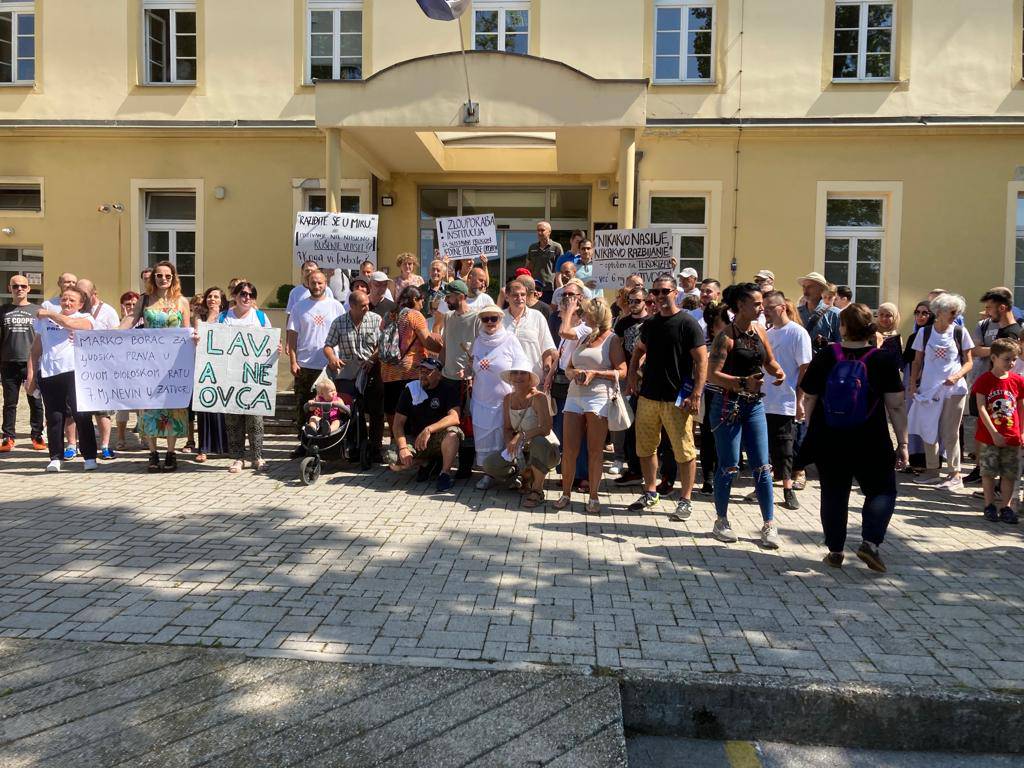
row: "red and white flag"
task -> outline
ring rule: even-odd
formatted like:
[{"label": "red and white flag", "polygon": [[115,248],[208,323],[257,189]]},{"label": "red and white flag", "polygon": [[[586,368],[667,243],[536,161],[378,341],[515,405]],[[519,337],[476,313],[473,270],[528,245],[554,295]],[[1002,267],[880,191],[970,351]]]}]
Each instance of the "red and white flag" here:
[{"label": "red and white flag", "polygon": [[463,15],[470,5],[470,0],[417,0],[418,5],[429,18],[437,20],[448,21],[456,20]]}]

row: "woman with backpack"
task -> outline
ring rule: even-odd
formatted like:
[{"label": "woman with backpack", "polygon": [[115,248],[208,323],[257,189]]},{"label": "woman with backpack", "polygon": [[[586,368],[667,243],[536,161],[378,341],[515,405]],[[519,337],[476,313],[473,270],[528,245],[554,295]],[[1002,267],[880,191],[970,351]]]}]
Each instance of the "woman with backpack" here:
[{"label": "woman with backpack", "polygon": [[712,533],[718,540],[728,543],[738,541],[727,518],[730,491],[739,469],[741,440],[753,473],[756,493],[762,516],[761,545],[772,550],[778,548],[778,533],[774,521],[773,478],[769,455],[767,420],[762,402],[764,378],[762,369],[773,376],[776,387],[786,380],[785,372],[775,359],[764,327],[755,320],[764,313],[762,294],[754,283],[731,285],[723,293],[723,301],[734,314],[732,322],[714,339],[709,356],[708,388],[712,390],[710,423],[714,435],[718,464],[715,474],[713,492],[717,518]]},{"label": "woman with backpack", "polygon": [[[229,473],[238,474],[244,467],[245,440],[248,436],[251,455],[251,466],[255,472],[265,472],[268,466],[262,456],[264,429],[264,418],[260,415],[224,414],[223,419],[227,434],[228,452],[233,461],[228,469]],[[216,319],[210,321],[232,326],[259,326],[265,328],[271,327],[270,320],[264,311],[256,307],[257,289],[253,284],[245,280],[239,280],[232,290],[232,300],[230,308],[220,312]],[[208,416],[213,414],[201,414],[201,416]]]},{"label": "woman with backpack", "polygon": [[[910,431],[920,436],[924,443],[926,471],[917,478],[920,483],[935,484],[951,490],[962,488],[959,431],[966,407],[968,388],[965,378],[971,370],[974,341],[961,325],[954,322],[964,311],[967,303],[959,294],[941,293],[931,301],[930,308],[934,318],[933,324],[922,329],[915,338],[912,346],[915,356],[907,389],[912,401],[909,417]],[[944,479],[939,471],[940,443],[945,450],[949,472]]]},{"label": "woman with backpack", "polygon": [[[801,382],[810,425],[802,449],[803,462],[817,465],[821,492],[820,515],[828,552],[822,561],[835,568],[843,565],[852,483],[856,480],[865,499],[862,510],[862,542],[856,555],[873,570],[883,572],[887,569],[878,554],[897,501],[895,470],[907,464],[907,418],[899,367],[891,357],[880,353],[875,345],[877,328],[872,321],[872,312],[865,304],[855,303],[843,310],[840,316],[842,343],[833,345],[813,358]],[[897,438],[897,451],[893,450],[889,428],[890,422]]]},{"label": "woman with backpack", "polygon": [[431,337],[423,311],[425,304],[424,292],[418,287],[410,285],[402,289],[398,297],[396,307],[383,318],[378,353],[381,365],[381,379],[383,383],[383,410],[391,427],[399,398],[410,381],[418,380],[418,364],[425,358],[428,349],[439,351],[440,347]]}]

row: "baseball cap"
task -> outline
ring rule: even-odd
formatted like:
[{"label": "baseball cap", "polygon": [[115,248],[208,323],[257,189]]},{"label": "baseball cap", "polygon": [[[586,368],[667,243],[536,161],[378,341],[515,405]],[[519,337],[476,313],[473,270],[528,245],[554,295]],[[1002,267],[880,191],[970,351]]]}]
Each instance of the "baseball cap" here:
[{"label": "baseball cap", "polygon": [[439,359],[431,357],[426,357],[419,362],[417,368],[426,369],[432,371],[442,371],[443,365]]},{"label": "baseball cap", "polygon": [[464,281],[459,278],[448,283],[445,287],[445,294],[458,293],[468,296],[468,287]]},{"label": "baseball cap", "polygon": [[690,278],[697,278],[698,274],[696,270],[688,267],[684,269],[679,273],[681,277]]},{"label": "baseball cap", "polygon": [[373,282],[386,282],[390,279],[387,274],[381,271],[376,271],[371,274],[370,279]]},{"label": "baseball cap", "polygon": [[768,280],[774,282],[775,276],[773,272],[769,270],[765,269],[758,271],[755,275],[755,281],[762,280]]}]

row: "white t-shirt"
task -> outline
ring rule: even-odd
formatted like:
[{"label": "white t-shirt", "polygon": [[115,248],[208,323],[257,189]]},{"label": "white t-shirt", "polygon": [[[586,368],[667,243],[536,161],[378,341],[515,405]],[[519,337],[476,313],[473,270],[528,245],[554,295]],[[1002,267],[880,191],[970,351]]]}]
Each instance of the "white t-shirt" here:
[{"label": "white t-shirt", "polygon": [[482,309],[489,306],[494,306],[495,302],[490,295],[483,291],[482,291],[474,298],[468,298],[467,303],[470,308],[479,312]]},{"label": "white t-shirt", "polygon": [[775,387],[771,375],[766,375],[766,382],[763,389],[764,395],[763,404],[766,413],[780,415],[796,416],[796,389],[800,366],[810,363],[812,356],[812,346],[810,336],[799,323],[789,322],[785,326],[772,328],[767,331],[767,336],[775,358],[784,371],[786,378],[783,384]]},{"label": "white t-shirt", "polygon": [[[924,352],[924,357],[920,384],[918,391],[923,395],[941,398],[968,394],[967,382],[961,377],[952,388],[943,386],[942,382],[962,368],[954,336],[955,325],[950,325],[942,334],[933,327],[928,342],[928,349],[924,350],[925,330],[918,331],[911,348],[916,352]],[[964,352],[973,348],[975,344],[969,332],[962,328],[962,345]]]},{"label": "white t-shirt", "polygon": [[528,307],[517,325],[513,320],[510,311],[506,309],[503,323],[504,327],[518,338],[527,358],[533,366],[534,372],[543,380],[543,354],[547,351],[556,349],[547,320],[542,313]]},{"label": "white t-shirt", "polygon": [[345,312],[342,305],[331,297],[317,301],[307,298],[297,302],[288,319],[287,330],[297,332],[296,355],[300,367],[310,369],[323,369],[327,362],[324,350],[327,335],[332,322]]},{"label": "white t-shirt", "polygon": [[[74,349],[70,331],[49,319],[37,319],[32,322],[35,332],[41,340],[41,355],[39,365],[39,374],[41,378],[47,378],[63,373],[74,371],[75,364],[74,357]],[[73,319],[86,319],[93,324],[93,318],[87,313],[77,312],[69,316]]]},{"label": "white t-shirt", "polygon": [[[241,317],[236,316],[233,309],[227,311],[221,323],[226,325],[239,326],[261,326],[259,315],[256,309],[252,308],[245,316]],[[272,327],[268,316],[264,315],[266,318],[266,325],[262,327]]]},{"label": "white t-shirt", "polygon": [[[310,292],[308,288],[300,283],[290,291],[286,306],[286,313],[291,314],[294,310],[295,305],[300,301],[310,298]],[[330,286],[325,288],[325,293],[328,299],[335,299],[335,296]]]},{"label": "white t-shirt", "polygon": [[119,326],[120,320],[116,310],[110,305],[105,303],[101,303],[98,307],[94,306],[89,314],[93,319],[93,325],[95,330],[116,330]]}]

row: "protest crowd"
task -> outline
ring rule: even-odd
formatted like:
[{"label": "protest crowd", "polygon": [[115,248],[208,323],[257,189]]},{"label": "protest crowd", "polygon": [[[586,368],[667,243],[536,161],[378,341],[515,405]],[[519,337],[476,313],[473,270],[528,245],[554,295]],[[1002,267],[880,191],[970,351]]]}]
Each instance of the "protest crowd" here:
[{"label": "protest crowd", "polygon": [[[816,472],[827,564],[843,565],[851,488],[863,493],[862,543],[856,553],[872,570],[885,571],[880,551],[897,499],[897,471],[950,492],[980,482],[982,515],[994,523],[1016,524],[1020,474],[1021,316],[1008,289],[996,286],[980,297],[980,320],[972,321],[965,298],[937,288],[914,307],[911,334],[901,337],[899,307],[886,303],[874,310],[814,271],[783,287],[768,268],[728,287],[687,267],[677,274],[631,275],[611,289],[595,280],[594,243],[575,231],[568,252],[550,238],[551,226],[541,221],[525,263],[492,299],[487,259],[435,259],[421,275],[414,254],[400,254],[395,278],[366,261],[352,275],[307,261],[288,301],[280,346],[264,348],[268,361],[285,354],[294,379],[296,447],[291,458],[303,458],[316,442],[344,432],[343,458],[381,465],[446,494],[462,482],[519,493],[523,508],[569,511],[578,493],[585,514],[600,515],[602,487],[639,487],[630,512],[652,512],[672,498],[672,520],[689,519],[694,492],[708,496],[716,512],[712,536],[725,543],[737,541],[729,520],[730,492],[739,473],[749,472],[762,518],[761,546],[779,548],[776,508],[796,511],[809,466]],[[3,390],[3,454],[14,448],[17,407],[23,395],[28,406],[31,448],[49,455],[46,471],[59,472],[80,456],[87,472],[126,449],[133,431],[148,450],[149,472],[175,471],[180,444],[196,463],[224,456],[228,472],[265,471],[263,416],[200,408],[197,389],[190,406],[141,408],[129,430],[129,410],[88,411],[77,406],[75,336],[98,330],[189,329],[196,353],[222,353],[198,334],[210,325],[270,329],[256,286],[242,277],[193,297],[183,296],[174,264],[162,261],[140,275],[140,287],[107,304],[90,280],[62,273],[54,297],[37,306],[28,302],[29,280],[17,274],[9,282],[13,300],[0,308],[0,356]],[[545,482],[553,471],[560,477],[552,499]],[[606,478],[609,451],[619,472]],[[977,466],[967,475],[963,466],[969,454]]]}]

